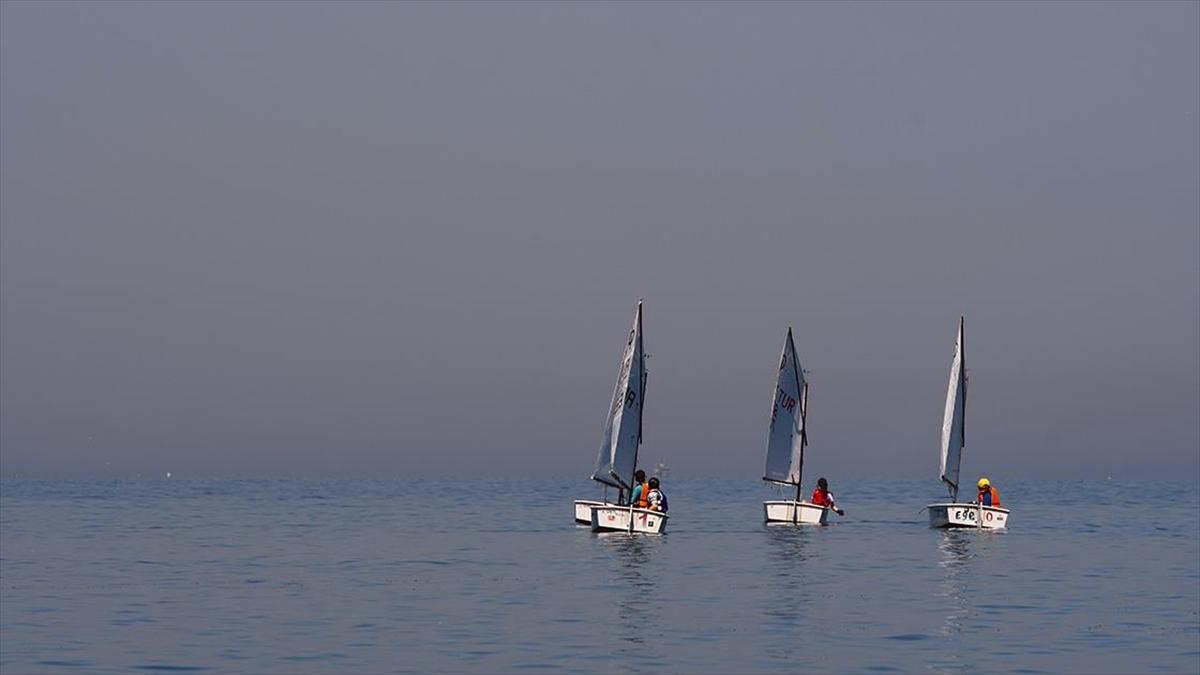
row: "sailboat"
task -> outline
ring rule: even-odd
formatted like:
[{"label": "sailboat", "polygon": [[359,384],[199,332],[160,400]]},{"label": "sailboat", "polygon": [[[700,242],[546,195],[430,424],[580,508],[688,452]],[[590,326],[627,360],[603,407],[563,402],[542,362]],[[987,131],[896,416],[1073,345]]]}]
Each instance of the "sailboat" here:
[{"label": "sailboat", "polygon": [[1006,528],[1010,511],[1003,508],[957,501],[962,450],[965,445],[965,406],[967,391],[967,382],[964,352],[964,320],[961,316],[957,334],[955,354],[950,373],[940,445],[940,478],[949,490],[949,502],[927,505],[930,528],[954,528],[958,527],[992,529]]},{"label": "sailboat", "polygon": [[808,388],[803,369],[797,359],[792,331],[789,327],[782,355],[772,402],[764,476],[762,480],[782,485],[796,486],[795,500],[766,501],[763,504],[766,523],[826,524],[830,508],[809,503],[801,499],[804,452],[807,444],[806,423]]},{"label": "sailboat", "polygon": [[[642,440],[642,420],[647,379],[643,341],[642,323],[643,309],[639,300],[633,326],[628,336],[606,422],[604,436],[591,478],[605,486],[614,488],[627,500],[632,491],[639,448]],[[611,503],[606,501],[578,500],[574,502],[575,522],[590,524],[593,531],[615,531],[653,533],[663,533],[668,517],[665,513],[635,507],[631,504]]]}]

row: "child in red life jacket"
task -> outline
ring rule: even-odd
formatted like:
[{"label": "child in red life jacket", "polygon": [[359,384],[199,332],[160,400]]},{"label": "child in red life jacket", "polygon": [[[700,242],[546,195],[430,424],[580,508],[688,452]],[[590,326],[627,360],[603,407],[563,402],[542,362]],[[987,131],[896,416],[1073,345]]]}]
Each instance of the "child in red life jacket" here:
[{"label": "child in red life jacket", "polygon": [[832,494],[828,489],[828,481],[822,476],[818,481],[811,498],[811,503],[815,505],[828,507],[839,515],[844,515],[844,510],[837,508]]}]

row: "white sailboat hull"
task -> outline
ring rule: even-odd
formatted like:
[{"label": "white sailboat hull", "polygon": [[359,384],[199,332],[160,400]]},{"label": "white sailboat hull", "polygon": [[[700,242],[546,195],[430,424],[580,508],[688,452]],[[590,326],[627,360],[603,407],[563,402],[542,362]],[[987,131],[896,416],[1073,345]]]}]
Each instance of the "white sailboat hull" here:
[{"label": "white sailboat hull", "polygon": [[827,524],[830,508],[802,501],[786,500],[784,501],[767,501],[763,502],[764,512],[765,523]]},{"label": "white sailboat hull", "polygon": [[574,503],[574,518],[576,523],[590,525],[592,521],[591,518],[591,509],[595,506],[604,506],[609,504],[607,502],[591,500],[576,500]]},{"label": "white sailboat hull", "polygon": [[665,530],[665,526],[669,516],[661,512],[644,509],[609,504],[590,507],[590,521],[593,532],[613,531],[661,534]]},{"label": "white sailboat hull", "polygon": [[930,528],[956,528],[1001,529],[1006,528],[1010,511],[1003,508],[983,506],[970,503],[940,503],[927,506]]}]

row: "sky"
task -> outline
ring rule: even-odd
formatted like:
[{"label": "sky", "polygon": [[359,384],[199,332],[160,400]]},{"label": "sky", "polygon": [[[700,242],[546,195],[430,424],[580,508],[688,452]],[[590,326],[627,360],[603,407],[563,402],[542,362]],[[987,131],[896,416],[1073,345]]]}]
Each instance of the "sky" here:
[{"label": "sky", "polygon": [[686,475],[761,476],[777,360],[789,325],[810,383],[806,474],[937,480],[937,449],[958,316],[965,316],[969,390],[963,472],[1004,478],[1200,478],[1200,3],[130,3],[0,3],[0,476],[380,476],[590,475],[634,306],[643,298],[649,376],[642,461]]}]

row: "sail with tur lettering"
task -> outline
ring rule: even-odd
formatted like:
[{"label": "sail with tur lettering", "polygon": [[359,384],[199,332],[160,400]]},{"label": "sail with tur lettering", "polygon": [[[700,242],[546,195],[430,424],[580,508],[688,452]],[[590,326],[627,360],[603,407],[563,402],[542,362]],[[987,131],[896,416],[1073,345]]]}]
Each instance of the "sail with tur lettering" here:
[{"label": "sail with tur lettering", "polygon": [[598,455],[595,470],[592,476],[594,480],[619,488],[628,488],[632,483],[642,431],[642,415],[646,382],[642,330],[642,304],[639,300],[634,322],[623,353],[617,380],[606,422],[604,436]]},{"label": "sail with tur lettering", "polygon": [[960,317],[954,358],[950,373],[941,437],[940,458],[940,478],[949,487],[951,500],[956,500],[959,487],[959,474],[962,449],[965,443],[965,404],[967,389],[964,354],[964,319]]},{"label": "sail with tur lettering", "polygon": [[768,438],[764,480],[780,483],[799,485],[801,478],[804,449],[807,441],[805,430],[807,394],[807,387],[802,368],[797,358],[791,328],[789,328],[784,346],[774,392]]}]

